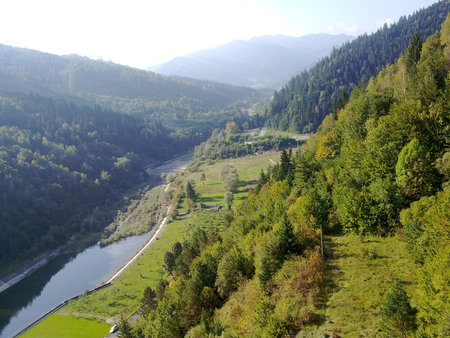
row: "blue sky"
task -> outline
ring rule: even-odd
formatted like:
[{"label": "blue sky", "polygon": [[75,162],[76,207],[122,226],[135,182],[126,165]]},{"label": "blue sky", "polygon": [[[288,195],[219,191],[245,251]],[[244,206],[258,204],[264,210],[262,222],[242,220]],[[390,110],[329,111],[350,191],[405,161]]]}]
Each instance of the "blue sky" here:
[{"label": "blue sky", "polygon": [[355,36],[365,32],[371,33],[385,22],[392,23],[403,15],[408,15],[421,8],[431,5],[436,0],[225,0],[38,0],[0,0],[0,43],[39,50],[56,54],[69,54],[73,53],[141,68],[167,61],[177,56],[184,55],[198,50],[220,45],[233,40],[246,39],[257,36],[281,34],[295,36],[323,32],[334,34],[345,33]]}]

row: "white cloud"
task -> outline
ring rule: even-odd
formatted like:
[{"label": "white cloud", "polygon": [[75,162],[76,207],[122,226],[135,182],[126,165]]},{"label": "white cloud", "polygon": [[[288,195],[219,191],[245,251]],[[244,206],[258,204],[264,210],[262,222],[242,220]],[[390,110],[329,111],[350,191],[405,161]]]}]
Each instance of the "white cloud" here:
[{"label": "white cloud", "polygon": [[358,35],[359,31],[360,31],[359,27],[355,24],[350,23],[346,22],[339,22],[333,25],[329,25],[326,27],[326,31],[331,34],[347,34],[355,36]]}]

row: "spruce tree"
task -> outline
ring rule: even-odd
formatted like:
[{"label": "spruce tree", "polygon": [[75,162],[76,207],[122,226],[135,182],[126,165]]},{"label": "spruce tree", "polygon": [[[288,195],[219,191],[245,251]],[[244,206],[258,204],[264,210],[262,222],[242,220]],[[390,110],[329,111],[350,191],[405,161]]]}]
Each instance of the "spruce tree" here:
[{"label": "spruce tree", "polygon": [[409,72],[413,72],[416,68],[416,66],[420,58],[422,49],[422,39],[417,30],[416,30],[407,49],[406,54],[406,62],[407,68]]},{"label": "spruce tree", "polygon": [[134,333],[133,335],[132,329],[130,325],[124,317],[122,316],[118,326],[119,326],[119,330],[118,337],[121,338],[134,338]]},{"label": "spruce tree", "polygon": [[144,294],[142,300],[141,298],[142,310],[143,314],[146,315],[153,309],[156,308],[157,304],[157,295],[155,291],[150,287],[148,287],[144,290]]},{"label": "spruce tree", "polygon": [[261,264],[260,272],[258,276],[261,288],[264,292],[267,292],[266,283],[271,279],[272,275],[270,259],[269,259],[267,254],[262,257]]},{"label": "spruce tree", "polygon": [[191,182],[188,181],[186,184],[186,197],[190,200],[194,202],[196,201],[197,195],[193,186]]},{"label": "spruce tree", "polygon": [[416,310],[412,308],[409,302],[409,299],[405,291],[402,283],[398,280],[396,280],[392,288],[386,297],[386,301],[382,306],[380,311],[382,319],[382,328],[386,333],[391,334],[397,337],[408,337],[416,328]]}]

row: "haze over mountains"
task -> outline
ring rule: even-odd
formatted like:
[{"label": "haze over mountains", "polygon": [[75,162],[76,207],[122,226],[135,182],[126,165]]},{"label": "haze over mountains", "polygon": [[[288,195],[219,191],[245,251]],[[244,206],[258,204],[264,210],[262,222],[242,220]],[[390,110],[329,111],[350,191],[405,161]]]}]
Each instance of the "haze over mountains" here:
[{"label": "haze over mountains", "polygon": [[216,48],[199,51],[185,56],[178,57],[166,63],[150,67],[149,69],[165,75],[173,75],[221,82],[241,86],[248,86],[254,88],[274,88],[284,83],[289,77],[313,64],[321,58],[329,54],[333,47],[338,46],[354,38],[344,34],[333,35],[327,34],[313,34],[300,37],[293,37],[281,35],[257,37],[247,41],[240,40],[231,42]]}]

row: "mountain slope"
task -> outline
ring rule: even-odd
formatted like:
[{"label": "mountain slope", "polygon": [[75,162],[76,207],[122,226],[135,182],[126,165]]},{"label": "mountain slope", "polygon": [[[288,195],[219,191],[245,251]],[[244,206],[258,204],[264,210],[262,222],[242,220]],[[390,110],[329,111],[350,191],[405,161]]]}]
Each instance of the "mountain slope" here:
[{"label": "mountain slope", "polygon": [[142,166],[162,160],[193,147],[208,136],[213,128],[222,127],[231,120],[238,122],[250,119],[245,109],[262,96],[255,90],[197,80],[167,77],[106,62],[96,61],[77,56],[58,56],[25,49],[0,45],[0,267],[4,267],[66,242],[74,233],[99,231],[108,224],[108,215],[96,209],[116,199],[123,191],[144,181]]},{"label": "mountain slope", "polygon": [[301,37],[277,36],[265,36],[245,41],[235,41],[216,48],[202,51],[176,58],[166,63],[149,68],[165,75],[176,75],[207,80],[217,81],[237,85],[257,88],[268,87],[274,87],[286,80],[289,76],[312,64],[330,52],[332,48],[352,39],[352,37],[345,35],[314,34]]},{"label": "mountain slope", "polygon": [[326,57],[311,68],[294,77],[280,90],[276,92],[268,110],[269,125],[282,130],[307,131],[317,128],[325,116],[333,112],[333,105],[338,101],[342,104],[347,99],[346,95],[362,81],[367,81],[388,64],[392,64],[405,50],[416,28],[423,39],[439,29],[447,14],[450,10],[450,3],[446,0],[442,0],[407,17],[402,17],[397,23],[382,28],[372,35],[363,35],[337,49],[334,49],[330,56]]},{"label": "mountain slope", "polygon": [[[441,31],[431,35],[415,54],[408,53],[400,57],[398,62],[385,68],[365,86],[354,90],[347,104],[336,114],[327,116],[318,130],[294,156],[283,150],[279,163],[262,172],[256,188],[245,201],[233,209],[230,225],[219,233],[212,225],[196,231],[176,250],[168,251],[165,256],[177,257],[170,266],[165,262],[169,282],[163,281],[154,289],[147,289],[143,299],[145,309],[136,328],[147,337],[171,336],[175,337],[240,336],[273,337],[326,335],[337,337],[343,331],[344,336],[449,337],[450,331],[448,324],[450,282],[450,208],[450,154],[448,147],[450,124],[450,14]],[[332,237],[322,247],[321,234],[329,235],[344,232],[343,237]],[[333,261],[341,261],[332,267]]]},{"label": "mountain slope", "polygon": [[236,87],[218,83],[164,76],[147,71],[139,70],[109,62],[95,61],[88,58],[74,55],[68,56],[58,56],[26,49],[0,45],[0,92],[7,93],[16,92],[27,93],[32,92],[47,96],[68,98],[72,101],[87,103],[91,105],[96,104],[115,111],[136,114],[154,115],[153,117],[164,118],[164,112],[177,112],[185,116],[189,113],[199,113],[223,111],[239,102],[241,107],[245,107],[261,98],[261,94],[249,88]]},{"label": "mountain slope", "polygon": [[169,131],[157,122],[150,123],[138,117],[106,111],[98,107],[94,109],[69,103],[61,99],[51,99],[36,95],[18,95],[6,97],[0,96],[0,267],[62,244],[75,233],[99,231],[108,224],[108,215],[98,211],[88,218],[94,208],[103,206],[106,200],[114,201],[122,191],[143,181],[143,166],[169,157],[194,145],[196,141],[171,136]]}]

